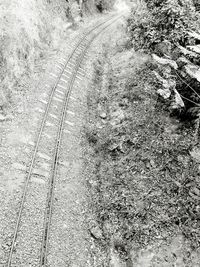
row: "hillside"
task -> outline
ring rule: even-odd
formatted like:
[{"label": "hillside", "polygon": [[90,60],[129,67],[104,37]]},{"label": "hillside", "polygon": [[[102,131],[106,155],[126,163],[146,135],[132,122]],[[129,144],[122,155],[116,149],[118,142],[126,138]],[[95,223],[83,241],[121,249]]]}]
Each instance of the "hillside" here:
[{"label": "hillside", "polygon": [[32,0],[28,1],[24,0],[15,0],[13,1],[1,1],[0,8],[0,25],[1,37],[0,42],[1,46],[0,57],[1,61],[0,68],[0,79],[1,83],[0,88],[0,107],[2,111],[2,118],[9,110],[12,111],[13,106],[16,101],[15,96],[17,92],[26,90],[26,84],[30,82],[30,77],[33,76],[34,71],[38,71],[38,66],[42,65],[52,53],[58,52],[61,48],[62,44],[66,41],[68,37],[81,21],[81,16],[87,17],[96,14],[98,10],[94,1],[92,0],[84,1],[80,7],[79,5],[79,1],[67,1],[63,0],[59,1],[41,0]]},{"label": "hillside", "polygon": [[[105,5],[105,1],[101,2],[101,8],[97,7],[94,1],[84,1],[80,11],[79,1],[49,1],[39,0],[23,1],[15,0],[10,3],[1,0],[1,30],[2,34],[1,45],[1,77],[0,146],[0,261],[0,265],[21,267],[28,266],[36,267],[41,266],[94,266],[91,250],[91,238],[87,226],[86,215],[88,211],[88,193],[83,172],[83,149],[81,141],[82,129],[85,122],[87,88],[91,79],[93,59],[101,48],[104,40],[112,34],[112,30],[120,23],[119,16],[108,12],[110,5]],[[50,214],[49,206],[53,208],[54,212]],[[53,167],[56,162],[58,173]],[[53,185],[50,178],[54,180]]]},{"label": "hillside", "polygon": [[91,208],[98,231],[91,230],[99,245],[100,253],[105,256],[99,266],[130,267],[166,267],[179,266],[195,267],[200,266],[199,220],[200,214],[200,172],[199,125],[200,115],[199,110],[200,100],[199,79],[200,67],[200,16],[191,0],[174,1],[170,0],[146,0],[135,1],[126,25],[114,33],[116,42],[108,41],[95,64],[95,73],[90,94],[88,98],[88,124],[86,132],[86,137],[89,144],[87,166],[91,167],[91,174],[89,178],[89,188],[91,192]]},{"label": "hillside", "polygon": [[11,105],[12,105],[12,98],[15,90],[19,89],[20,85],[23,84],[25,76],[30,76],[38,63],[41,60],[45,57],[50,49],[56,49],[56,45],[55,38],[59,42],[66,35],[66,31],[69,25],[69,21],[63,10],[61,14],[54,4],[49,4],[48,2],[31,0],[32,1],[20,1],[16,0],[11,2],[3,1],[0,6],[1,21],[0,26],[2,35],[1,36],[1,60],[0,77],[1,81],[0,94],[0,105],[3,110]]}]

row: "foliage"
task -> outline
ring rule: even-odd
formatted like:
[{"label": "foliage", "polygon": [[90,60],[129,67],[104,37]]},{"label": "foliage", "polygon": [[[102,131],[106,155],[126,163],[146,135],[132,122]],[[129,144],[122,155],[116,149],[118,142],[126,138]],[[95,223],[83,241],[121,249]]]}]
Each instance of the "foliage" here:
[{"label": "foliage", "polygon": [[187,35],[188,30],[195,27],[195,23],[196,15],[191,3],[190,2],[190,6],[186,1],[170,0],[156,0],[152,1],[146,0],[146,9],[143,10],[139,16],[135,18],[135,10],[133,10],[131,15],[128,21],[128,30],[131,42],[136,44],[136,48],[143,46],[148,49],[154,50],[157,44],[163,41],[163,40],[167,40],[171,42],[175,45],[178,43],[183,45],[188,42]]},{"label": "foliage", "polygon": [[[128,31],[131,43],[135,48],[137,50],[143,48],[148,52],[152,52],[162,57],[166,61],[166,55],[174,61],[174,64],[178,64],[178,69],[170,68],[170,76],[168,72],[169,65],[165,67],[160,65],[155,68],[159,71],[165,84],[169,84],[173,79],[175,86],[172,91],[176,90],[179,95],[179,98],[184,102],[185,108],[174,110],[174,102],[170,96],[170,101],[167,101],[173,114],[187,121],[193,121],[198,127],[199,117],[199,82],[186,72],[186,64],[197,64],[197,70],[199,63],[199,56],[193,56],[188,49],[189,55],[182,52],[178,47],[180,44],[186,51],[185,47],[189,44],[194,45],[199,42],[189,34],[192,30],[196,31],[199,27],[199,19],[198,15],[195,11],[194,5],[191,0],[152,0],[154,1],[146,0],[143,3],[143,9],[138,10],[133,10],[128,22]],[[167,89],[163,85],[159,85],[158,91],[159,90]],[[155,83],[153,87],[157,87]]]},{"label": "foliage", "polygon": [[[110,70],[107,74],[107,84],[104,93],[103,104],[101,102],[101,93],[91,96],[95,111],[98,104],[108,106],[108,120],[103,122],[104,126],[97,128],[88,136],[88,140],[94,149],[93,157],[96,161],[93,185],[93,195],[92,202],[96,210],[97,220],[104,234],[104,240],[106,244],[112,244],[123,259],[128,260],[130,252],[134,246],[141,249],[153,245],[155,250],[159,240],[167,241],[178,232],[182,234],[194,249],[200,246],[199,240],[200,236],[198,220],[199,212],[200,190],[197,177],[198,173],[198,164],[194,163],[189,155],[192,139],[190,130],[184,128],[185,135],[178,127],[178,123],[170,119],[168,110],[163,103],[156,101],[154,86],[149,84],[152,77],[152,72],[145,62],[141,64],[139,69],[135,69],[137,62],[136,57],[132,63],[132,58],[125,60],[126,64],[120,65],[121,59],[116,54],[116,65],[114,60],[108,63]],[[117,115],[120,120],[113,120],[112,107],[117,109]],[[102,66],[95,75],[102,76]],[[118,111],[123,110],[124,116]],[[124,59],[125,54],[121,53]],[[102,90],[100,85],[98,89]]]},{"label": "foliage", "polygon": [[113,7],[115,0],[95,0],[95,4],[100,12],[103,12],[105,10],[109,10]]}]

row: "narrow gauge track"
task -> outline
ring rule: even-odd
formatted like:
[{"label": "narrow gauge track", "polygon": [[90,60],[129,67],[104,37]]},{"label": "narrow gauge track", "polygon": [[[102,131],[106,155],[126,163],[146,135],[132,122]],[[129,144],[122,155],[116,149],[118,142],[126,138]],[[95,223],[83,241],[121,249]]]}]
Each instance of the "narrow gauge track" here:
[{"label": "narrow gauge track", "polygon": [[54,193],[55,177],[56,177],[59,160],[60,149],[61,147],[62,135],[64,127],[67,111],[68,104],[70,96],[77,74],[77,73],[86,53],[91,45],[92,41],[102,32],[117,20],[122,16],[120,16],[116,18],[110,23],[102,29],[96,34],[92,38],[88,43],[82,52],[82,53],[76,64],[74,71],[69,82],[69,86],[67,90],[61,116],[59,128],[57,136],[56,146],[53,159],[52,175],[50,181],[50,187],[47,200],[47,204],[45,218],[44,232],[43,235],[42,249],[40,261],[40,267],[47,266],[47,261],[48,245],[50,229],[52,213],[53,202],[54,198]]},{"label": "narrow gauge track", "polygon": [[[53,203],[53,199],[55,179],[59,162],[59,154],[62,137],[67,109],[68,104],[71,91],[73,87],[77,74],[79,68],[83,60],[85,55],[93,40],[104,30],[122,16],[111,18],[97,25],[90,30],[79,40],[66,62],[62,64],[62,69],[50,93],[48,101],[44,114],[35,145],[32,156],[31,161],[28,172],[24,187],[19,209],[11,246],[8,259],[6,266],[8,267],[12,266],[12,258],[15,251],[16,244],[18,233],[20,230],[20,224],[22,220],[23,211],[27,197],[27,193],[32,175],[34,170],[35,165],[39,152],[40,144],[46,128],[48,131],[47,124],[50,117],[55,119],[60,116],[59,124],[55,141],[55,147],[53,155],[53,162],[51,170],[50,179],[48,179],[49,187],[46,206],[44,224],[44,228],[42,242],[42,246],[40,260],[40,266],[46,266],[47,260],[47,256],[49,235]],[[50,110],[52,109],[52,105],[58,107],[58,103],[55,103],[55,100],[64,103],[61,109],[61,114],[58,113],[57,115],[50,114]],[[70,71],[66,69],[71,62],[71,65],[75,64],[74,70],[71,74],[71,78],[67,82],[68,75]],[[101,28],[101,26],[107,24],[108,22],[110,23],[102,28],[99,32],[94,34],[91,39],[90,35],[97,29]],[[54,97],[56,93],[60,92],[62,96],[61,98]],[[40,152],[40,156],[44,159],[44,155]],[[61,91],[61,88],[66,90],[66,92]],[[64,85],[61,84],[64,82]]]}]

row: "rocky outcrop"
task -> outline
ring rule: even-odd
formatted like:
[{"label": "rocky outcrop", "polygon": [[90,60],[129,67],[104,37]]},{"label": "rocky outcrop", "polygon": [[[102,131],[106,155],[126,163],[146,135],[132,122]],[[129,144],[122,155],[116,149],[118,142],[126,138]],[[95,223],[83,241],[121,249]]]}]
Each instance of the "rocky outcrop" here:
[{"label": "rocky outcrop", "polygon": [[[185,47],[178,45],[176,49],[176,53],[170,52],[170,44],[167,42],[162,42],[157,50],[157,54],[152,54],[153,61],[156,66],[156,70],[153,71],[159,85],[160,85],[156,92],[165,100],[170,100],[173,104],[170,106],[176,109],[183,108],[187,111],[191,108],[200,106],[200,46],[198,43],[200,40],[200,33],[192,31],[187,33],[192,44]],[[193,117],[197,116],[197,114],[193,112]],[[199,113],[198,109],[196,113]]]}]

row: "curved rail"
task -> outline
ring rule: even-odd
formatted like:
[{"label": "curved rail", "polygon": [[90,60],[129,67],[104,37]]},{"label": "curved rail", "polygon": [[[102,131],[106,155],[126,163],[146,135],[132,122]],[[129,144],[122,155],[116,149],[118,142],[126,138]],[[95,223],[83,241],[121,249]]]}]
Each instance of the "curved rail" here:
[{"label": "curved rail", "polygon": [[50,182],[50,186],[47,201],[47,205],[45,217],[45,223],[43,237],[43,238],[40,261],[40,267],[46,266],[47,265],[47,261],[48,245],[50,229],[52,213],[53,202],[54,198],[53,199],[54,193],[55,179],[56,177],[59,159],[60,149],[61,145],[62,135],[67,110],[69,99],[76,77],[79,68],[83,60],[85,55],[89,48],[93,40],[103,31],[121,17],[122,16],[119,16],[111,23],[102,29],[101,30],[101,31],[97,33],[87,45],[83,51],[76,65],[70,81],[68,90],[65,97],[65,102],[63,106],[62,114],[59,126],[59,131],[58,129],[56,148],[55,148],[53,164],[52,170],[53,170]]}]

